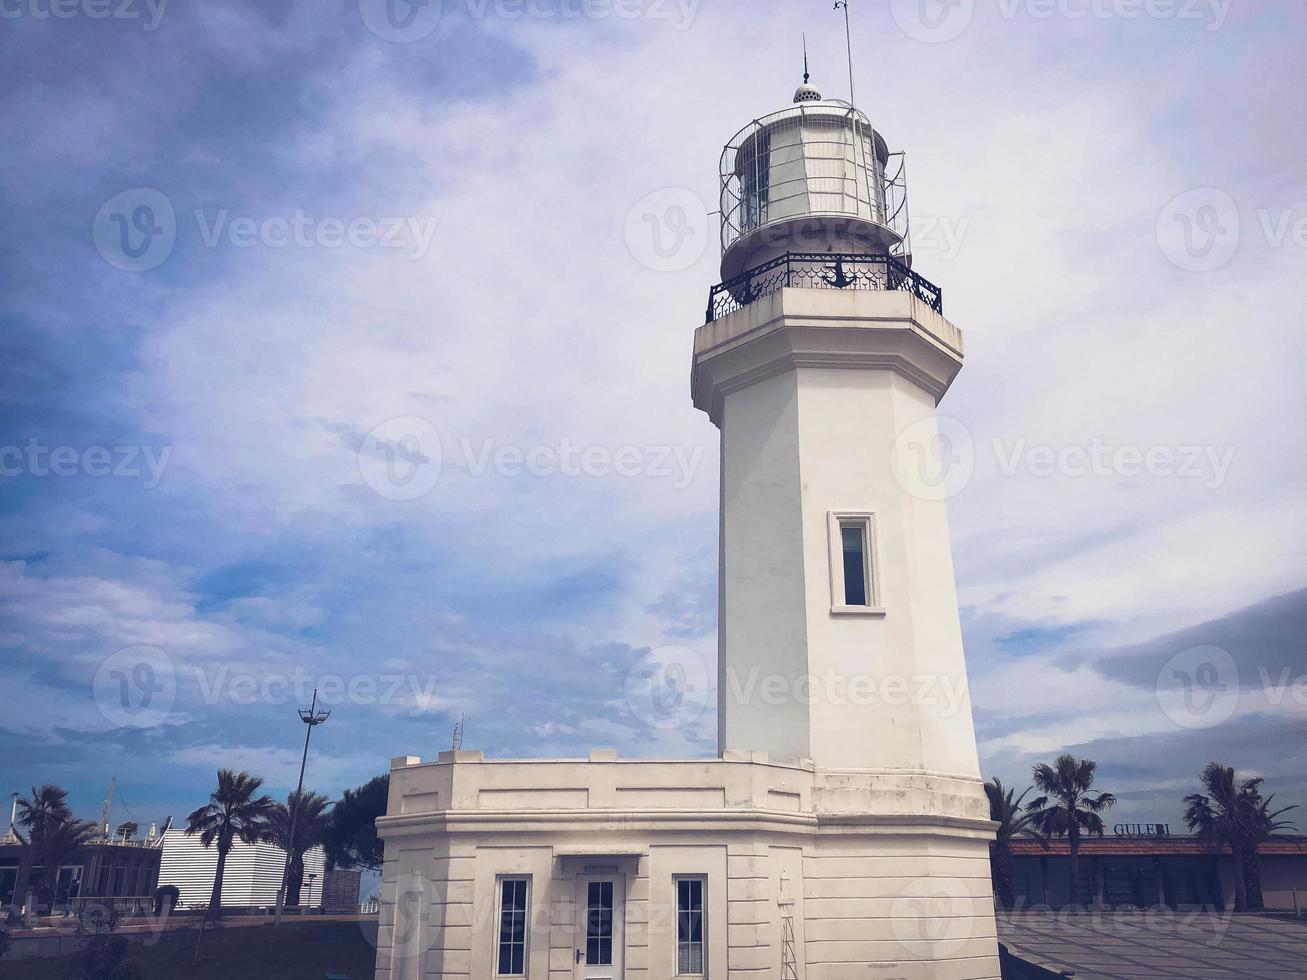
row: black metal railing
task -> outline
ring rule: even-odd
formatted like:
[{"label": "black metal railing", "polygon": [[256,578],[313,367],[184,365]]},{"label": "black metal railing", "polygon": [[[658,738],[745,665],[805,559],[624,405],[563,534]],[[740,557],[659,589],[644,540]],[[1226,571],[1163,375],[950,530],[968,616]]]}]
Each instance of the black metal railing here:
[{"label": "black metal railing", "polygon": [[711,288],[705,322],[711,322],[751,304],[760,297],[784,288],[896,290],[911,292],[938,313],[942,313],[942,290],[890,255],[789,252]]}]

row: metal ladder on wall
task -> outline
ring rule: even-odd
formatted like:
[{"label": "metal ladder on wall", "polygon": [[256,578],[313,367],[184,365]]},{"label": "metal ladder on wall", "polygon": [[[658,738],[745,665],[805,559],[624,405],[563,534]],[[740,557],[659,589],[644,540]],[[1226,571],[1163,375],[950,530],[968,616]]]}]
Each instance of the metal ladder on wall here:
[{"label": "metal ladder on wall", "polygon": [[782,874],[778,905],[781,928],[781,980],[799,980],[795,944],[794,921],[794,902],[787,891],[788,875]]}]

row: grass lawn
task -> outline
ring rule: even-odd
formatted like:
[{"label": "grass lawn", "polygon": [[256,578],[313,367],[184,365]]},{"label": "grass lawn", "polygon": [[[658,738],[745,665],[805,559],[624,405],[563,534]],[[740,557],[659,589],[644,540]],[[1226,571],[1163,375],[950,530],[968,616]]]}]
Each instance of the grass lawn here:
[{"label": "grass lawn", "polygon": [[[353,980],[370,980],[374,975],[375,951],[358,922],[305,923],[288,921],[275,931],[270,925],[210,930],[205,933],[199,963],[192,959],[197,932],[187,930],[164,939],[152,946],[132,942],[128,956],[141,960],[147,980],[322,980],[328,973],[344,975]],[[70,957],[0,961],[0,980],[71,980],[74,960]]]}]

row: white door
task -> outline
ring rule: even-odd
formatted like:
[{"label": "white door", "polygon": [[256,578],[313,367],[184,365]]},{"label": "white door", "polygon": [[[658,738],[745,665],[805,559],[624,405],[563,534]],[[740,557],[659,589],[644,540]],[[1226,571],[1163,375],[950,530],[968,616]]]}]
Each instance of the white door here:
[{"label": "white door", "polygon": [[574,956],[577,980],[621,980],[623,972],[624,932],[624,877],[619,874],[577,876],[576,892],[577,923]]}]

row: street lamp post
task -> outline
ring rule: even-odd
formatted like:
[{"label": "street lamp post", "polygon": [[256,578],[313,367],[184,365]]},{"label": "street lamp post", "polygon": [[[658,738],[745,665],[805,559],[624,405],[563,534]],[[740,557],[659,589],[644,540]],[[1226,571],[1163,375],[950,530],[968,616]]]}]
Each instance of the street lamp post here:
[{"label": "street lamp post", "polygon": [[310,738],[314,728],[326,722],[330,715],[330,710],[319,712],[316,708],[317,691],[315,688],[310,709],[298,709],[300,719],[307,727],[297,789],[290,806],[290,821],[282,879],[278,894],[274,923],[274,927],[279,926],[283,915],[291,857],[293,853],[297,826],[298,812],[302,802],[303,784]]}]

